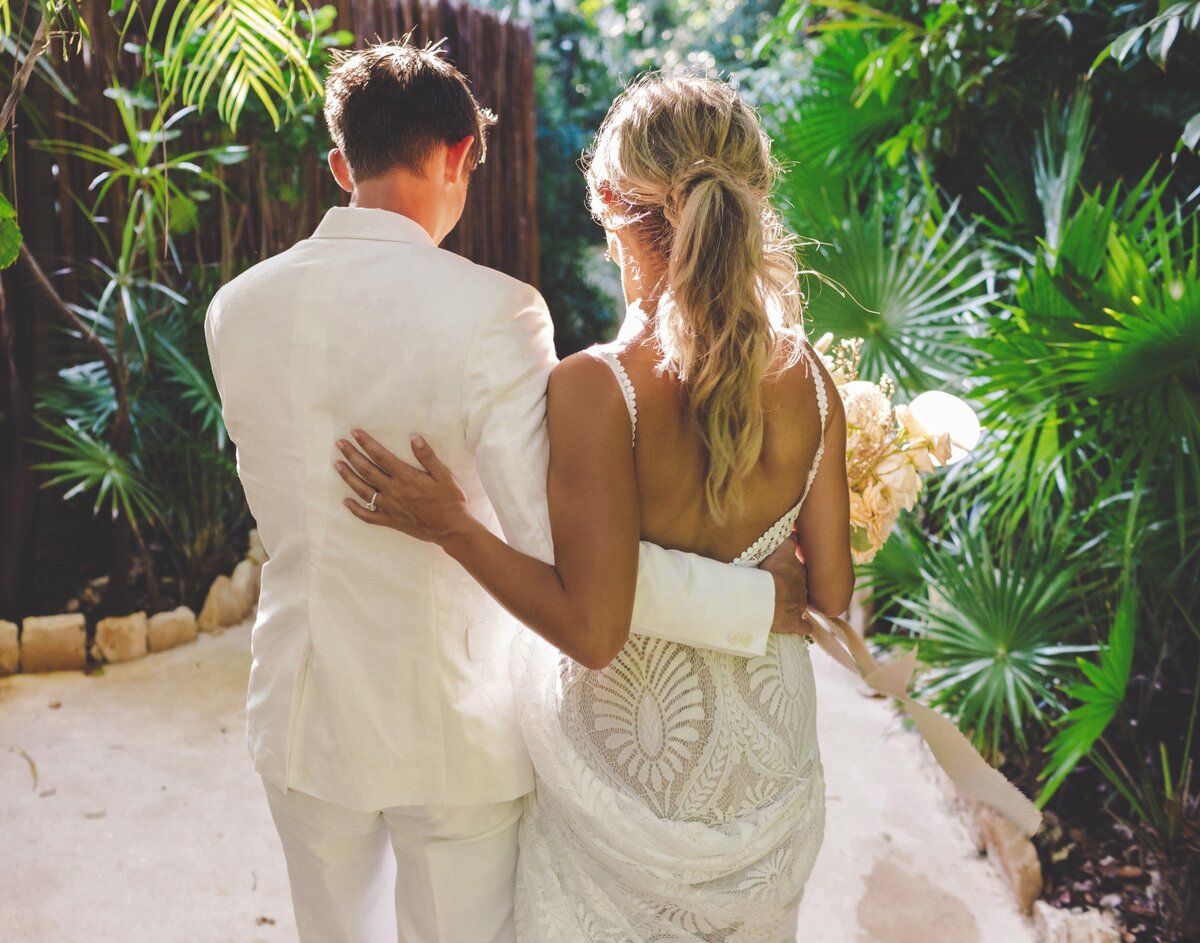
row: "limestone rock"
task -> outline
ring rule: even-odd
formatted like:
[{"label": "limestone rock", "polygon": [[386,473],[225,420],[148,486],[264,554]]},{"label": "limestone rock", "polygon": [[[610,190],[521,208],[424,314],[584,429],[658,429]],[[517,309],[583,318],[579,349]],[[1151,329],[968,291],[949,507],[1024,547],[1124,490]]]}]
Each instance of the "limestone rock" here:
[{"label": "limestone rock", "polygon": [[0,620],[0,677],[16,673],[20,670],[20,650],[18,636],[18,626],[14,623]]},{"label": "limestone rock", "polygon": [[23,620],[21,643],[21,660],[25,672],[39,672],[80,669],[87,665],[85,618],[77,613],[39,617],[29,617]]},{"label": "limestone rock", "polygon": [[199,632],[216,632],[240,622],[245,615],[244,600],[235,590],[229,577],[220,574],[215,580],[208,593],[198,619]]},{"label": "limestone rock", "polygon": [[1034,906],[1033,922],[1039,943],[1121,943],[1121,934],[1112,915],[1096,910],[1075,910],[1059,909],[1040,899]]},{"label": "limestone rock", "polygon": [[158,613],[150,618],[148,624],[148,647],[151,652],[161,651],[194,641],[197,637],[198,631],[197,617],[187,606],[181,606],[173,611]]},{"label": "limestone rock", "polygon": [[994,861],[1014,893],[1023,912],[1029,914],[1040,895],[1043,881],[1040,863],[1035,847],[1008,819],[988,806],[977,803],[974,810],[974,818],[979,844],[986,848],[988,856]]},{"label": "limestone rock", "polygon": [[144,656],[147,652],[147,637],[148,627],[147,616],[145,611],[126,616],[105,618],[97,623],[95,639],[92,649],[93,658],[113,663],[127,661]]},{"label": "limestone rock", "polygon": [[258,533],[257,529],[251,529],[249,534],[247,558],[261,566],[267,562],[268,558]]},{"label": "limestone rock", "polygon": [[231,577],[231,581],[234,591],[238,595],[243,607],[243,617],[254,611],[258,601],[260,588],[261,572],[260,567],[253,560],[248,558],[236,565]]}]

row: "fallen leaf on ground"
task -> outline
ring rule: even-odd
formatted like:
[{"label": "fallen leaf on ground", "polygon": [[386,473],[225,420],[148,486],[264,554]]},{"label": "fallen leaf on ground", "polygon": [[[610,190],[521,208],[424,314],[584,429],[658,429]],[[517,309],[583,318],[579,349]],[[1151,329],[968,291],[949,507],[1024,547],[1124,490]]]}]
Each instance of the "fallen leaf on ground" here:
[{"label": "fallen leaf on ground", "polygon": [[10,748],[10,752],[15,752],[25,760],[29,766],[32,778],[32,790],[36,792],[38,785],[38,772],[36,763],[23,749],[17,748]]}]

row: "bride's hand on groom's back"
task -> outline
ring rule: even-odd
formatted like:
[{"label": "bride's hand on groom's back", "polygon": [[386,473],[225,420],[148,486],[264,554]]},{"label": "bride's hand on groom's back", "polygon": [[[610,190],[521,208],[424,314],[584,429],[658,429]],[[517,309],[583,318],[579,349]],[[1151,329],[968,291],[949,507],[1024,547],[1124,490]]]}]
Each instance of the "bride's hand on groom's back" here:
[{"label": "bride's hand on groom's back", "polygon": [[390,527],[420,540],[443,544],[474,521],[468,508],[466,496],[449,468],[443,464],[431,447],[418,435],[409,441],[413,454],[423,468],[417,468],[403,461],[363,431],[354,429],[353,436],[358,446],[343,438],[336,443],[346,460],[335,462],[335,469],[362,503],[348,498],[344,503],[351,513],[366,523]]},{"label": "bride's hand on groom's back", "polygon": [[761,564],[759,568],[771,573],[775,581],[775,614],[771,629],[773,633],[806,634],[811,631],[803,619],[808,600],[807,590],[806,569],[797,554],[797,541],[790,537]]}]

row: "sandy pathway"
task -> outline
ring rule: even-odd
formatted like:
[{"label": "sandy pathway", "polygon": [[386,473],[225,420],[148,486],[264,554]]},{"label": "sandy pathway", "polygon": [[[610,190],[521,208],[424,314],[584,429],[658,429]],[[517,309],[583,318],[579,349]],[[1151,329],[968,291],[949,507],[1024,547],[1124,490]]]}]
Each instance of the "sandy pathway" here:
[{"label": "sandy pathway", "polygon": [[[114,667],[93,678],[72,673],[0,679],[0,941],[4,943],[266,943],[295,939],[282,860],[263,797],[243,744],[243,702],[248,661],[248,628],[244,626],[218,637],[202,636],[195,645]],[[889,705],[862,696],[852,677],[815,649],[828,794],[827,836],[803,906],[799,943],[1033,943],[1034,938],[988,861],[977,856],[965,829],[948,810],[914,735],[897,730]]]}]

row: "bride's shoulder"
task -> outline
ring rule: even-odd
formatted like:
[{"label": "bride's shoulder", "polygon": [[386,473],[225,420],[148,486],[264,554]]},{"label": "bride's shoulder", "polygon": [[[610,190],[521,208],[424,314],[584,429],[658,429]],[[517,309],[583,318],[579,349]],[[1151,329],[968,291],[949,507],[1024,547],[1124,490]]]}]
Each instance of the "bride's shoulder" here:
[{"label": "bride's shoulder", "polygon": [[551,374],[552,386],[556,381],[559,386],[566,384],[573,386],[579,385],[591,386],[607,379],[612,373],[605,361],[618,349],[612,344],[590,346],[568,356],[558,363]]},{"label": "bride's shoulder", "polygon": [[631,345],[618,341],[593,345],[563,359],[553,370],[550,380],[551,393],[569,392],[582,398],[592,397],[596,402],[613,398],[620,400],[625,396],[622,388],[629,383],[629,375],[626,371]]},{"label": "bride's shoulder", "polygon": [[611,422],[618,425],[628,421],[625,417],[626,409],[625,394],[610,362],[606,363],[601,351],[612,350],[610,345],[586,348],[565,358],[552,370],[548,387],[549,412],[553,415],[585,418],[595,431]]}]

